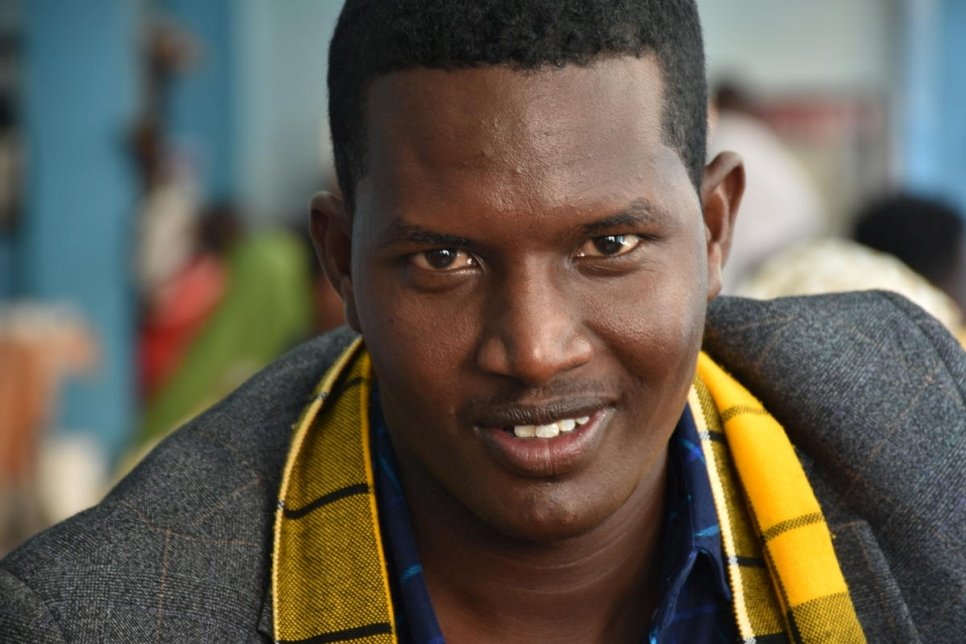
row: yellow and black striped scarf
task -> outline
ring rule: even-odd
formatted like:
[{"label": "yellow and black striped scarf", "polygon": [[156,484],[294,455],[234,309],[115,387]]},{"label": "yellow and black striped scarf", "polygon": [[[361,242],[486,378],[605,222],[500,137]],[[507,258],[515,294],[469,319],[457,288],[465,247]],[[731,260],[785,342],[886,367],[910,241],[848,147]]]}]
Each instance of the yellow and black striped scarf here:
[{"label": "yellow and black striped scarf", "polygon": [[[689,401],[701,438],[721,529],[739,634],[745,642],[775,638],[799,642],[865,642],[831,542],[831,536],[816,499],[784,430],[750,393],[702,353]],[[278,642],[397,642],[394,614],[374,491],[368,411],[372,374],[368,355],[357,340],[324,376],[298,423],[283,478],[276,519],[272,582],[275,635]]]}]

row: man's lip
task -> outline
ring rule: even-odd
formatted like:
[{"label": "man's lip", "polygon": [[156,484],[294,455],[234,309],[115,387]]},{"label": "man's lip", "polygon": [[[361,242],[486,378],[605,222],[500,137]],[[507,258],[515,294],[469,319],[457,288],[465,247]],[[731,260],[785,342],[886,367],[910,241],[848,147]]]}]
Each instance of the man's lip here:
[{"label": "man's lip", "polygon": [[553,438],[519,438],[497,426],[477,428],[478,434],[486,451],[504,468],[517,475],[529,478],[540,478],[564,476],[581,469],[592,461],[603,439],[605,428],[615,410],[610,406],[589,414],[588,422],[567,433],[561,433]]},{"label": "man's lip", "polygon": [[495,405],[476,415],[472,424],[482,429],[503,428],[522,425],[543,425],[565,419],[592,416],[603,409],[611,406],[611,402],[598,399],[581,399],[569,398],[535,403],[507,405]]}]

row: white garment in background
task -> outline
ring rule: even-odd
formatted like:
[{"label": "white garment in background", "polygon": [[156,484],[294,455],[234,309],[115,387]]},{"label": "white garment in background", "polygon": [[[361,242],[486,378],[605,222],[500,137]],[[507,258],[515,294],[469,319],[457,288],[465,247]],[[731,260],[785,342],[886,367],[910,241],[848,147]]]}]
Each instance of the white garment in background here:
[{"label": "white garment in background", "polygon": [[777,252],[819,236],[825,229],[825,215],[821,200],[809,177],[775,133],[764,124],[749,116],[729,111],[720,111],[709,145],[712,157],[723,150],[737,152],[745,162],[746,188],[738,214],[730,253],[723,272],[724,293],[733,293],[738,283],[752,270]]},{"label": "white garment in background", "polygon": [[769,299],[786,296],[807,295],[874,289],[894,291],[906,297],[935,317],[955,334],[959,334],[963,327],[962,314],[952,299],[895,257],[844,239],[827,239],[814,241],[787,250],[771,258],[737,287],[736,295],[758,299]]},{"label": "white garment in background", "polygon": [[135,264],[139,290],[146,301],[151,302],[162,287],[182,269],[194,255],[196,248],[195,224],[198,203],[195,191],[191,188],[173,181],[151,189],[143,202],[138,227],[138,237],[135,258]]}]

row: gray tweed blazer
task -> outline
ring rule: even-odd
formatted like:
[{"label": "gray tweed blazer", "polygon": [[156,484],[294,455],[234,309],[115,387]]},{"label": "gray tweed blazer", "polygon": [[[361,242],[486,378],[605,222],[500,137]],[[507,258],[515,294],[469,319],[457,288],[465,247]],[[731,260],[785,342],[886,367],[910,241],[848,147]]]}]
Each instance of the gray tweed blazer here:
[{"label": "gray tweed blazer", "polygon": [[[962,642],[966,631],[966,423],[966,357],[952,337],[933,319],[899,296],[880,292],[759,302],[719,297],[710,308],[705,348],[758,395],[789,432],[830,523],[837,552],[867,637],[874,642]],[[39,535],[0,562],[0,642],[271,642],[271,606],[268,595],[273,510],[291,427],[315,382],[353,336],[343,329],[304,344],[264,370],[227,399],[168,438],[99,505]]]}]

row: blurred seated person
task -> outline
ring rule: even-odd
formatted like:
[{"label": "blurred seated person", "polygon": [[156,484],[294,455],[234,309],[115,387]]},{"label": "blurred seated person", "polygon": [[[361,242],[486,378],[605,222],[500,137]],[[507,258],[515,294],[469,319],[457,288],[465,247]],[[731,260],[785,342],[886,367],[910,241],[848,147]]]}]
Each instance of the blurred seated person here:
[{"label": "blurred seated person", "polygon": [[145,308],[150,309],[161,291],[190,260],[196,251],[197,223],[199,204],[197,190],[191,173],[173,154],[166,143],[162,126],[156,118],[144,118],[135,128],[131,137],[131,149],[134,167],[141,184],[141,199],[135,230],[134,271],[139,298]]},{"label": "blurred seated person", "polygon": [[962,341],[966,336],[963,324],[963,221],[953,208],[939,201],[910,195],[897,195],[870,202],[857,217],[852,239],[823,239],[796,246],[774,256],[735,288],[736,294],[759,299],[767,299],[791,295],[813,295],[877,289],[896,292],[908,298],[930,313]]},{"label": "blurred seated person", "polygon": [[962,214],[951,205],[942,200],[909,194],[896,194],[874,202],[867,206],[857,219],[853,234],[854,241],[876,250],[894,256],[951,298],[961,310],[966,309],[966,243],[965,226]]},{"label": "blurred seated person", "polygon": [[900,293],[930,313],[962,340],[964,336],[963,317],[963,222],[954,209],[939,201],[906,195],[896,195],[872,202],[857,217],[852,240],[840,239],[824,239],[796,246],[774,256],[736,287],[736,294],[758,299],[876,289]]},{"label": "blurred seated person", "polygon": [[[296,237],[284,229],[267,229],[250,233],[238,238],[226,249],[223,294],[184,349],[183,354],[148,400],[136,440],[136,452],[141,453],[179,424],[189,419],[224,396],[286,350],[309,336],[312,322],[311,291],[307,252]],[[217,219],[211,222],[213,227],[230,236],[238,233],[223,220],[216,226]],[[199,297],[199,309],[211,304],[208,293]]]},{"label": "blurred seated person", "polygon": [[806,243],[777,254],[736,287],[735,294],[745,297],[764,300],[788,296],[825,294],[865,290],[886,290],[901,294],[927,311],[955,334],[959,334],[962,327],[962,316],[954,301],[932,284],[893,256],[876,251],[850,240],[830,238]]},{"label": "blurred seated person", "polygon": [[196,240],[193,244],[198,250],[162,284],[156,286],[152,300],[147,302],[140,332],[139,360],[142,394],[148,401],[167,380],[183,358],[191,343],[217,308],[226,292],[228,267],[227,262],[228,255],[243,233],[243,225],[232,204],[223,203],[211,206],[195,225]]}]

